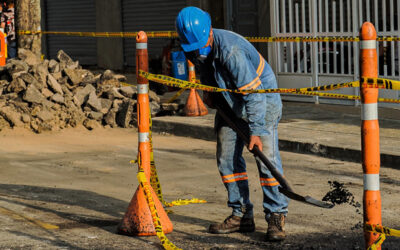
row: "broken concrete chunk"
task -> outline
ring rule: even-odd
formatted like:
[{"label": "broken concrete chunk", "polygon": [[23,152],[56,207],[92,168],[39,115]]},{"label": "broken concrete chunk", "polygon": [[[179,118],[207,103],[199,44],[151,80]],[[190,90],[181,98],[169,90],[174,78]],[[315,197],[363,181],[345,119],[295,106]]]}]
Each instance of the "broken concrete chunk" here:
[{"label": "broken concrete chunk", "polygon": [[63,96],[61,94],[57,93],[55,94],[51,97],[51,101],[52,101],[59,104],[65,104],[65,100]]},{"label": "broken concrete chunk", "polygon": [[73,64],[74,63],[72,59],[62,50],[59,51],[58,50],[57,56],[57,60],[58,58],[59,62],[61,62],[65,63],[67,65]]},{"label": "broken concrete chunk", "polygon": [[40,90],[46,86],[46,85],[38,81],[35,77],[28,73],[23,73],[18,77],[21,79],[28,85],[33,85],[38,89]]},{"label": "broken concrete chunk", "polygon": [[26,85],[24,81],[20,78],[16,78],[18,79],[13,79],[11,83],[8,85],[7,90],[9,92],[19,93],[24,90],[26,89]]},{"label": "broken concrete chunk", "polygon": [[12,75],[21,72],[28,72],[29,68],[28,64],[23,61],[15,59],[9,59],[6,65],[7,70],[11,76]]},{"label": "broken concrete chunk", "polygon": [[105,70],[103,73],[103,74],[101,78],[102,81],[114,79],[114,75],[115,75],[113,71],[109,70]]},{"label": "broken concrete chunk", "polygon": [[136,97],[137,92],[137,88],[134,86],[123,86],[125,87],[121,87],[120,90],[121,94],[125,96],[125,97],[132,98]]},{"label": "broken concrete chunk", "polygon": [[48,68],[50,73],[55,73],[60,72],[60,68],[59,64],[56,60],[52,59],[49,62]]},{"label": "broken concrete chunk", "polygon": [[36,116],[41,120],[41,121],[46,122],[53,120],[54,117],[52,113],[48,110],[44,109],[44,110],[39,111]]},{"label": "broken concrete chunk", "polygon": [[101,111],[104,115],[105,114],[109,111],[111,107],[113,102],[112,101],[108,99],[100,98],[101,105],[102,107]]},{"label": "broken concrete chunk", "polygon": [[25,49],[21,48],[19,48],[18,51],[18,57],[21,59],[30,66],[34,66],[40,64],[41,62],[40,56],[35,54],[30,50]]},{"label": "broken concrete chunk", "polygon": [[135,101],[127,99],[121,104],[119,109],[117,113],[116,119],[116,123],[120,126],[124,128],[128,128],[130,125],[133,119],[133,115],[134,107],[136,103]]},{"label": "broken concrete chunk", "polygon": [[62,73],[60,72],[54,72],[56,73],[51,73],[51,74],[54,78],[55,80],[59,81],[62,77]]},{"label": "broken concrete chunk", "polygon": [[179,104],[177,103],[162,103],[161,106],[161,110],[168,111],[178,111],[179,109]]},{"label": "broken concrete chunk", "polygon": [[107,98],[112,100],[115,99],[124,99],[124,96],[119,92],[118,88],[112,87],[114,88],[112,88],[106,92],[106,96],[109,97]]},{"label": "broken concrete chunk", "polygon": [[103,117],[103,113],[99,112],[92,111],[90,112],[89,113],[88,117],[97,121],[101,121]]},{"label": "broken concrete chunk", "polygon": [[55,94],[47,88],[43,88],[41,91],[41,92],[45,98],[49,98]]},{"label": "broken concrete chunk", "polygon": [[85,119],[87,120],[84,120],[83,125],[89,130],[91,130],[101,128],[101,126],[97,121],[89,119]]},{"label": "broken concrete chunk", "polygon": [[102,105],[100,100],[95,93],[96,92],[91,92],[89,95],[87,102],[87,104],[93,111],[100,112],[102,108]]},{"label": "broken concrete chunk", "polygon": [[91,92],[95,92],[97,90],[92,86],[94,85],[88,84],[83,88],[78,90],[74,96],[74,100],[77,105],[77,106],[81,106],[87,101],[88,97]]},{"label": "broken concrete chunk", "polygon": [[32,84],[28,86],[23,97],[23,101],[24,100],[31,103],[35,103],[39,104],[44,102],[45,98],[36,87]]},{"label": "broken concrete chunk", "polygon": [[111,109],[104,117],[104,122],[107,126],[108,125],[113,128],[116,127],[117,127],[116,118],[117,110],[113,109]]},{"label": "broken concrete chunk", "polygon": [[30,123],[31,119],[31,117],[27,114],[22,114],[21,116],[21,120],[25,123]]},{"label": "broken concrete chunk", "polygon": [[62,95],[64,94],[61,86],[54,77],[50,74],[48,74],[47,79],[47,83],[50,88],[57,93],[61,94]]},{"label": "broken concrete chunk", "polygon": [[114,75],[114,78],[119,81],[122,82],[126,82],[127,81],[127,77],[123,75],[119,74],[115,74],[117,75]]},{"label": "broken concrete chunk", "polygon": [[149,91],[149,97],[150,101],[154,101],[155,102],[160,103],[160,99],[156,93],[154,91],[150,90]]},{"label": "broken concrete chunk", "polygon": [[5,107],[0,108],[0,115],[4,117],[13,127],[21,127],[24,125],[21,119],[21,114],[17,112],[10,107],[5,106]]}]

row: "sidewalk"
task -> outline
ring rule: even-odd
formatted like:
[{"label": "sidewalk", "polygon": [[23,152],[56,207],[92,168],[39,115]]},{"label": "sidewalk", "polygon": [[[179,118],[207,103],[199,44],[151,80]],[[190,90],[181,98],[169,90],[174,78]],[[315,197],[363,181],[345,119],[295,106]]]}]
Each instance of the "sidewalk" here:
[{"label": "sidewalk", "polygon": [[[361,162],[361,141],[360,128],[361,120],[360,116],[361,112],[360,107],[336,105],[290,102],[284,102],[283,115],[279,127],[279,144],[281,150],[303,153],[315,154],[325,157],[339,159],[356,162]],[[214,116],[215,110],[209,109],[210,114],[202,117],[166,116],[153,118],[153,128],[154,132],[168,133],[180,136],[185,136],[207,140],[215,140],[215,135],[213,130]],[[384,166],[400,169],[400,109],[379,108],[380,143],[381,159],[381,165]],[[182,100],[186,100],[184,96]]]}]

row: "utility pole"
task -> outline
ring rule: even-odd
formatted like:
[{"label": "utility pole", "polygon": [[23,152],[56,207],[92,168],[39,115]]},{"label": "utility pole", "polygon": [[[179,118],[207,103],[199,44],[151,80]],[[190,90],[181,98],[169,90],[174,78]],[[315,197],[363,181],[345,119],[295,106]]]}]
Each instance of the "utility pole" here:
[{"label": "utility pole", "polygon": [[[15,0],[15,13],[16,29],[20,31],[22,30],[29,31],[41,31],[41,15],[40,0]],[[17,39],[18,39],[18,48],[28,49],[38,55],[41,55],[41,37],[40,33],[35,35],[19,35]]]}]

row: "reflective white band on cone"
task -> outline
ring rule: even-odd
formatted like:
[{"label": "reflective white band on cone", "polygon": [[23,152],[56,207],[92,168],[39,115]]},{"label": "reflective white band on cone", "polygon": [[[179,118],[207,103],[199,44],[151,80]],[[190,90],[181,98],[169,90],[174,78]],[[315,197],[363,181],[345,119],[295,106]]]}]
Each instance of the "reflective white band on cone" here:
[{"label": "reflective white band on cone", "polygon": [[149,137],[149,133],[147,132],[141,132],[137,133],[139,134],[139,142],[148,142],[150,141]]},{"label": "reflective white band on cone", "polygon": [[195,71],[195,67],[193,66],[189,66],[188,70],[189,68],[189,71]]},{"label": "reflective white band on cone", "polygon": [[361,114],[362,120],[377,120],[378,118],[378,111],[377,107],[378,107],[377,103],[371,103],[367,104],[362,104],[361,108],[362,110]]},{"label": "reflective white band on cone", "polygon": [[149,85],[147,84],[137,84],[137,88],[138,94],[148,94],[149,90]]},{"label": "reflective white band on cone", "polygon": [[147,49],[147,43],[136,43],[136,49]]},{"label": "reflective white band on cone", "polygon": [[380,189],[380,185],[379,174],[364,174],[364,190],[375,191],[379,191]]},{"label": "reflective white band on cone", "polygon": [[364,40],[360,41],[361,43],[361,49],[376,49],[376,40]]}]

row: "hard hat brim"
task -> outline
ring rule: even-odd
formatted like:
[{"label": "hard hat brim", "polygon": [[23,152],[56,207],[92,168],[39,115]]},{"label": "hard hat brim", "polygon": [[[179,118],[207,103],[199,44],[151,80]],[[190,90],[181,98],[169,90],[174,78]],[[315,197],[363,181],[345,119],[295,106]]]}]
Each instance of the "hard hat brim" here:
[{"label": "hard hat brim", "polygon": [[203,38],[196,43],[192,43],[188,44],[184,43],[181,42],[181,46],[184,51],[187,52],[193,51],[201,48],[205,46],[207,43],[209,36],[207,36]]}]

